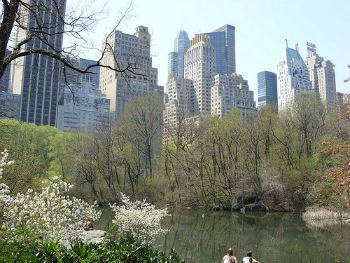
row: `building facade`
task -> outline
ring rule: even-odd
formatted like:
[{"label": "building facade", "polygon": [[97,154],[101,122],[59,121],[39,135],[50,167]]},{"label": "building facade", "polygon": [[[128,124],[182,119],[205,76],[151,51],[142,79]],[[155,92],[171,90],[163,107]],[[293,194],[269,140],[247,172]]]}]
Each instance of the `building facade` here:
[{"label": "building facade", "polygon": [[235,108],[239,109],[243,117],[247,117],[250,113],[256,110],[256,105],[254,99],[254,92],[249,90],[248,80],[244,80],[242,76],[234,73],[230,75],[224,75],[218,74],[214,76],[214,84],[211,90],[211,115],[217,116],[222,118],[226,116]]},{"label": "building facade", "polygon": [[310,75],[310,79],[312,87],[319,95],[320,99],[327,109],[334,108],[336,105],[336,84],[334,66],[332,62],[323,58],[316,53],[316,45],[311,43],[307,43],[308,45],[308,51],[307,64],[309,71]]},{"label": "building facade", "polygon": [[211,115],[211,93],[212,79],[216,72],[216,63],[215,50],[211,44],[208,36],[204,34],[196,34],[194,38],[191,40],[191,44],[185,55],[185,79],[191,79],[193,82],[195,94],[194,102],[196,107],[195,110],[195,114],[207,115]]},{"label": "building facade", "polygon": [[0,92],[0,118],[6,118],[19,120],[20,103],[20,99],[21,99],[20,95],[12,93],[6,92]]},{"label": "building facade", "polygon": [[236,66],[235,43],[235,27],[231,25],[225,25],[211,32],[205,34],[210,38],[210,41],[215,50],[216,60],[216,72],[219,74],[231,74],[236,72]]},{"label": "building facade", "polygon": [[69,87],[64,87],[63,91],[59,98],[57,120],[57,128],[63,131],[70,131],[91,132],[99,127],[99,126],[108,121],[110,104],[108,99],[107,99],[93,82],[83,82],[79,84],[73,84]]},{"label": "building facade", "polygon": [[[16,59],[13,64],[13,73],[11,79],[11,92],[21,95],[20,110],[20,121],[35,123],[39,125],[50,125],[54,126],[56,124],[57,104],[58,91],[59,87],[60,63],[53,58],[42,54],[33,54]],[[30,41],[26,43],[22,46],[23,51],[29,51],[33,49],[44,49],[59,54],[62,49],[63,37],[62,33],[64,28],[63,22],[61,18],[65,14],[66,0],[46,0],[46,5],[50,11],[43,11],[38,0],[27,0],[27,3],[38,8],[36,16],[23,13],[21,24],[25,26],[22,28],[18,27],[15,36],[15,43],[19,43],[28,37],[30,30],[38,27],[42,28],[44,32],[41,37],[44,37],[50,46],[35,37]]]},{"label": "building facade", "polygon": [[178,75],[178,53],[176,52],[172,52],[168,53],[168,79],[175,76],[176,78]]},{"label": "building facade", "polygon": [[165,102],[165,108],[163,114],[164,133],[168,134],[175,130],[178,124],[185,119],[194,115],[195,104],[194,101],[195,94],[194,90],[193,81],[191,80],[178,77],[173,77],[168,80],[167,85],[167,94]]},{"label": "building facade", "polygon": [[102,59],[101,63],[109,66],[114,69],[118,69],[119,73],[113,70],[105,67],[100,69],[100,87],[102,92],[110,101],[110,111],[113,112],[115,117],[120,116],[124,111],[126,104],[133,98],[140,95],[146,95],[158,91],[161,95],[164,94],[163,87],[158,85],[158,70],[152,67],[152,59],[150,54],[151,40],[151,36],[148,31],[148,27],[138,26],[134,35],[126,34],[117,30],[110,34],[106,39],[107,45],[104,46],[105,53]]},{"label": "building facade", "polygon": [[[68,68],[66,68],[65,73],[64,75],[61,71],[60,80],[60,88],[63,92],[64,87],[68,85],[79,85],[82,83],[87,82],[92,84],[97,87],[99,87],[100,69],[99,67],[93,67],[89,69],[89,73],[81,73],[72,69]],[[77,59],[71,59],[70,62],[73,66],[82,70],[85,70],[88,66],[97,64],[97,61],[92,60],[83,58],[79,58]]]},{"label": "building facade", "polygon": [[309,76],[309,72],[307,67],[299,52],[298,44],[295,49],[293,49],[288,47],[288,42],[286,39],[286,46],[282,53],[281,60],[278,66],[278,110],[281,111],[285,110],[291,106],[294,102],[296,95],[300,92],[312,90],[312,87]]},{"label": "building facade", "polygon": [[258,107],[260,108],[265,106],[266,105],[277,105],[278,101],[277,94],[277,76],[275,73],[267,71],[262,71],[257,74],[258,86]]},{"label": "building facade", "polygon": [[321,101],[325,104],[326,108],[329,109],[334,108],[336,105],[336,83],[335,76],[334,65],[331,61],[327,60],[323,61],[317,71],[319,85],[318,83],[319,89],[319,93]]},{"label": "building facade", "polygon": [[[0,92],[9,92],[10,82],[10,65],[8,65],[3,75],[0,79]],[[10,54],[10,51],[6,49],[5,53],[5,57],[6,56]]]},{"label": "building facade", "polygon": [[169,53],[168,56],[168,77],[170,78],[174,76],[174,77],[178,77],[183,78],[184,76],[184,57],[186,52],[190,45],[190,41],[187,32],[183,30],[180,30],[177,34],[177,35],[174,41],[174,51]]}]

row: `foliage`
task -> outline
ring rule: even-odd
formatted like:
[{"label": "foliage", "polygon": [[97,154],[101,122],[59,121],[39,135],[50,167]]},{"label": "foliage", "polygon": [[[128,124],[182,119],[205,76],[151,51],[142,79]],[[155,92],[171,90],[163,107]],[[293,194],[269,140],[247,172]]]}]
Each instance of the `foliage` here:
[{"label": "foliage", "polygon": [[[2,183],[0,183],[0,207],[2,207],[5,203],[9,201],[9,195],[10,191],[8,186],[6,184]],[[0,160],[0,181],[3,177],[2,178],[3,171],[5,166],[8,166],[14,163],[15,162],[11,161],[7,162],[8,154],[7,150],[6,149],[2,152],[1,153],[2,157]],[[1,213],[1,209],[0,211]]]},{"label": "foliage", "polygon": [[[23,123],[12,120],[2,120],[0,122],[0,149],[10,149],[10,157],[15,163],[7,168],[4,172],[4,177],[3,181],[8,185],[12,193],[25,192],[29,187],[36,191],[40,190],[42,186],[42,181],[44,181],[51,177],[57,176],[61,174],[61,169],[52,167],[51,166],[56,155],[53,153],[58,149],[54,148],[52,144],[56,137],[61,134],[57,129],[47,126],[37,126],[33,124]],[[68,136],[68,135],[61,136],[61,141],[66,141]]]},{"label": "foliage", "polygon": [[116,204],[110,205],[115,214],[115,218],[113,221],[117,228],[117,232],[122,236],[131,235],[135,237],[136,239],[146,243],[150,243],[154,241],[160,235],[165,234],[168,230],[163,229],[161,225],[161,221],[168,215],[167,209],[156,209],[154,205],[147,203],[145,200],[141,201],[131,201],[129,197],[123,194],[121,196],[122,205],[118,206]]},{"label": "foliage", "polygon": [[[18,193],[12,196],[7,184],[1,184],[0,198],[1,210],[1,215],[3,219],[3,228],[11,230],[16,230],[27,229],[41,236],[43,240],[48,241],[52,240],[64,244],[68,244],[73,240],[78,239],[87,219],[96,220],[100,217],[101,212],[96,211],[95,207],[82,200],[68,195],[68,192],[73,186],[58,179],[46,187],[39,193],[34,192],[30,187],[25,194]],[[5,165],[11,164],[11,162],[6,162],[7,151],[4,150],[2,159],[0,161],[0,180],[1,178],[2,170]],[[22,240],[23,235],[14,237]],[[22,234],[26,235],[26,231],[21,231]]]},{"label": "foliage", "polygon": [[183,262],[175,252],[171,251],[168,255],[155,249],[150,245],[138,241],[132,237],[123,237],[118,240],[112,241],[108,241],[98,244],[85,244],[80,241],[74,242],[69,249],[57,243],[51,242],[47,243],[43,243],[34,236],[24,241],[9,241],[7,238],[10,233],[2,233],[2,238],[0,240],[0,249],[1,257],[0,262],[12,263],[17,262],[43,262],[58,263],[101,262],[128,263],[138,262],[161,263],[178,263]]},{"label": "foliage", "polygon": [[180,120],[177,129],[171,132],[165,131],[167,138],[163,141],[160,133],[161,105],[157,96],[139,97],[130,102],[124,114],[119,121],[107,123],[91,134],[69,133],[62,133],[51,127],[43,127],[11,121],[0,121],[0,149],[11,149],[11,159],[16,162],[4,172],[15,176],[5,176],[5,182],[13,193],[24,193],[28,185],[36,191],[40,190],[44,183],[59,175],[74,185],[74,195],[85,200],[97,200],[98,204],[119,203],[121,191],[135,199],[141,200],[146,197],[154,203],[213,209],[239,209],[248,203],[263,203],[272,210],[287,211],[303,210],[309,205],[315,204],[342,207],[348,194],[347,167],[348,150],[346,143],[350,138],[349,133],[350,129],[346,110],[334,109],[326,111],[315,94],[301,93],[297,98],[295,104],[289,111],[276,113],[273,108],[266,107],[243,119],[238,110],[234,110],[227,116],[221,119],[214,117],[205,118],[199,125],[186,119]]}]

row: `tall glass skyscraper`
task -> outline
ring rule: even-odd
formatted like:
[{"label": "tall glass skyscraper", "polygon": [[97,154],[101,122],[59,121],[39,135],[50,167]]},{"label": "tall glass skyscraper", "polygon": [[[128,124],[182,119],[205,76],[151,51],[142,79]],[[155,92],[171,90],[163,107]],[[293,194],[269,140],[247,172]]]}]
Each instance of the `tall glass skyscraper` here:
[{"label": "tall glass skyscraper", "polygon": [[236,72],[235,46],[235,27],[231,25],[225,25],[211,32],[205,34],[209,36],[211,43],[215,50],[216,56],[216,67],[217,73],[222,74],[231,74]]},{"label": "tall glass skyscraper", "polygon": [[182,30],[180,31],[179,31],[174,41],[174,51],[169,53],[168,58],[168,73],[169,77],[172,76],[184,78],[184,57],[187,50],[190,46],[190,41],[187,32],[183,30]]},{"label": "tall glass skyscraper", "polygon": [[275,73],[267,71],[263,71],[258,73],[258,107],[262,107],[269,104],[276,104],[277,106],[277,76]]},{"label": "tall glass skyscraper", "polygon": [[170,79],[172,77],[177,77],[178,75],[178,53],[176,52],[169,52],[168,55],[168,78]]},{"label": "tall glass skyscraper", "polygon": [[[21,121],[34,123],[40,125],[55,125],[56,121],[57,102],[59,83],[59,77],[61,64],[53,58],[42,54],[33,54],[28,56],[22,57],[14,61],[14,68],[12,78],[12,89],[13,93],[21,95],[20,116]],[[22,25],[24,28],[18,27],[15,38],[15,43],[18,43],[26,39],[31,30],[39,27],[44,32],[38,35],[51,45],[46,44],[38,38],[35,37],[30,41],[23,45],[23,50],[28,51],[35,49],[44,49],[54,53],[59,54],[62,49],[63,41],[63,33],[64,26],[62,18],[65,14],[66,4],[66,0],[45,0],[45,7],[42,7],[42,1],[36,0],[28,0],[28,5],[38,8],[36,16],[30,14],[23,17]]]}]

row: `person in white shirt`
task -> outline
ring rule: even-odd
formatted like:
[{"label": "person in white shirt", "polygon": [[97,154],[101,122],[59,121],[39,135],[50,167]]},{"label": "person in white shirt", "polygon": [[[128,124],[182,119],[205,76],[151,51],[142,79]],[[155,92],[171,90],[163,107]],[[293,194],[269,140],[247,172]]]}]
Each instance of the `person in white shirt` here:
[{"label": "person in white shirt", "polygon": [[252,252],[250,251],[248,251],[247,254],[247,256],[243,258],[243,263],[261,263],[252,257]]},{"label": "person in white shirt", "polygon": [[229,248],[226,255],[223,257],[222,262],[223,263],[238,263],[238,262],[236,258],[233,254],[233,252],[232,248]]}]

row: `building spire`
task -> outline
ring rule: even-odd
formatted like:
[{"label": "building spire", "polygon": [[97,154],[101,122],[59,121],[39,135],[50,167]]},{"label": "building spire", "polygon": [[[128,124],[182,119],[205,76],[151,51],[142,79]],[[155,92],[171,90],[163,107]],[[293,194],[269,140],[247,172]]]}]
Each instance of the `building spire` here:
[{"label": "building spire", "polygon": [[288,39],[285,39],[285,45],[287,49],[288,47]]}]

